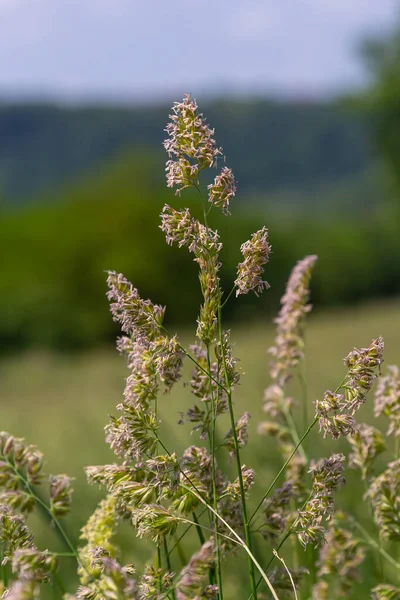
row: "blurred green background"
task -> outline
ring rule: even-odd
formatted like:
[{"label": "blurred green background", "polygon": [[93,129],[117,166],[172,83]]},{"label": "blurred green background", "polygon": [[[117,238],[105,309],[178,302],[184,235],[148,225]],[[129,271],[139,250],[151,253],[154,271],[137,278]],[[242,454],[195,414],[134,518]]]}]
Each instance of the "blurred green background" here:
[{"label": "blurred green background", "polygon": [[[86,485],[82,466],[114,460],[104,442],[103,428],[121,397],[126,369],[113,347],[118,331],[108,311],[105,282],[107,269],[123,272],[139,289],[141,296],[167,306],[166,322],[169,329],[178,331],[185,342],[192,343],[200,296],[196,267],[186,251],[168,247],[159,226],[159,213],[166,202],[176,207],[195,206],[196,197],[188,191],[179,198],[165,186],[163,140],[171,104],[163,100],[123,107],[96,103],[73,107],[48,102],[7,101],[0,102],[0,380],[1,428],[38,444],[45,454],[49,471],[67,472],[76,478],[75,509],[67,524],[74,540],[102,493]],[[244,453],[244,461],[257,469],[257,497],[267,485],[278,466],[271,442],[256,436],[257,423],[262,419],[262,391],[268,384],[266,351],[274,336],[272,323],[291,268],[304,254],[317,253],[319,258],[312,282],[313,311],[307,335],[308,409],[311,415],[313,400],[342,379],[342,359],[354,345],[367,345],[373,336],[385,336],[387,364],[400,363],[400,34],[395,30],[365,42],[361,54],[370,74],[362,90],[322,98],[278,98],[259,94],[207,96],[200,104],[239,183],[230,218],[211,212],[211,225],[219,230],[224,244],[221,275],[224,288],[230,290],[240,256],[239,245],[264,224],[268,227],[273,252],[265,275],[272,288],[261,297],[232,298],[226,306],[225,322],[231,327],[245,374],[236,399],[238,413],[250,409],[252,441]],[[185,426],[176,433],[179,412],[191,405],[190,391],[179,384],[170,397],[161,400],[166,439],[171,450],[183,450],[189,432]],[[371,521],[352,478],[342,495],[343,505],[355,511],[368,529]],[[352,598],[366,597],[382,575],[371,556],[363,570],[363,587],[356,587]],[[140,551],[125,535],[126,558],[140,565],[152,552],[145,543]],[[323,443],[316,433],[308,444],[315,458],[337,449],[335,443]],[[41,524],[33,521],[40,545],[50,542]],[[238,592],[244,575],[238,570],[237,579],[232,579],[230,597]],[[364,418],[372,421],[372,405],[365,407]],[[387,570],[383,577],[390,581],[394,574]]]}]

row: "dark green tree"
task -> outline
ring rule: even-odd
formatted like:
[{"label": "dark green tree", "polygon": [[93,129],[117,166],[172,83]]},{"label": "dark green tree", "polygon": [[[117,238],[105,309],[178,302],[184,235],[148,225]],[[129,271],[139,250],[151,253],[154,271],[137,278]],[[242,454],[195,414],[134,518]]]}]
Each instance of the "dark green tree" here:
[{"label": "dark green tree", "polygon": [[371,120],[371,129],[376,150],[381,158],[392,183],[392,194],[396,199],[397,211],[400,211],[400,17],[396,25],[391,31],[376,37],[366,38],[360,46],[361,55],[367,68],[369,76],[368,86],[362,97],[362,106],[369,115]]}]

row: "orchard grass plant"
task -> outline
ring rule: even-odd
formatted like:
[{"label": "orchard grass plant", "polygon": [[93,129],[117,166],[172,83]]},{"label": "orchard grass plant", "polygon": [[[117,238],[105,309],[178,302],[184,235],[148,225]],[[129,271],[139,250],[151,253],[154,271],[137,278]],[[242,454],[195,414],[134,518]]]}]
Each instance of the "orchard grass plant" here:
[{"label": "orchard grass plant", "polygon": [[[165,308],[141,297],[138,290],[121,274],[108,272],[108,298],[114,320],[119,323],[122,334],[117,343],[118,351],[125,357],[129,371],[122,401],[105,428],[107,442],[115,454],[115,463],[85,467],[89,484],[103,487],[104,497],[82,530],[78,548],[73,545],[62,521],[72,504],[72,480],[66,475],[46,475],[43,456],[38,448],[6,432],[0,432],[0,501],[1,597],[16,600],[40,599],[44,584],[51,581],[60,599],[230,600],[238,595],[228,592],[231,566],[242,561],[247,577],[247,591],[239,599],[286,598],[321,600],[347,597],[357,589],[362,564],[368,552],[381,564],[381,578],[369,592],[372,600],[400,599],[399,564],[395,543],[400,541],[400,375],[395,365],[382,372],[384,343],[381,336],[349,352],[344,361],[344,376],[335,389],[325,390],[314,403],[307,396],[304,332],[309,305],[310,280],[318,258],[310,255],[299,261],[290,275],[276,323],[276,338],[270,350],[269,382],[264,395],[265,420],[258,424],[258,434],[272,440],[281,465],[265,451],[265,461],[277,472],[268,480],[260,480],[250,464],[243,464],[241,455],[248,440],[249,413],[234,405],[234,395],[242,375],[229,330],[224,328],[224,308],[227,302],[240,302],[240,295],[269,293],[264,271],[272,253],[265,225],[240,246],[242,256],[231,290],[223,291],[220,280],[222,240],[212,225],[213,213],[219,210],[228,217],[236,194],[236,182],[211,129],[189,94],[172,107],[165,143],[167,186],[176,190],[176,201],[163,207],[160,227],[168,243],[192,254],[198,270],[202,298],[193,345],[186,347],[163,325]],[[192,434],[185,450],[180,456],[162,440],[162,412],[168,409],[168,394],[181,378],[183,361],[190,363],[192,371],[187,386],[188,406],[182,408],[179,424]],[[340,488],[346,485],[346,470],[355,469],[361,483],[358,501],[368,504],[374,536],[340,506]],[[133,535],[148,539],[154,548],[152,559],[139,571],[135,564],[125,564],[116,533],[121,522],[128,523]],[[37,547],[27,519],[32,511],[39,511],[64,542],[65,553]],[[375,392],[374,415],[387,421],[385,432],[357,420],[358,410]],[[338,449],[328,456],[315,456],[307,436],[315,428]],[[66,558],[75,560],[80,583],[76,591],[62,578],[60,566]],[[195,190],[196,206],[181,208],[181,199],[188,188]],[[292,392],[295,379],[302,384],[297,398]]]}]

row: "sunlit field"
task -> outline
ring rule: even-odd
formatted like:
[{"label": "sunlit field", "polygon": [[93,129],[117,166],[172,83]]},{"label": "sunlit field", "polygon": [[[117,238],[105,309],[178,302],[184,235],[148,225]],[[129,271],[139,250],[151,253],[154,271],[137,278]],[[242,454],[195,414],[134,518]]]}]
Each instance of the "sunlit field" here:
[{"label": "sunlit field", "polygon": [[[3,359],[0,363],[1,428],[38,445],[45,455],[48,472],[64,472],[75,477],[74,509],[67,524],[72,537],[76,540],[79,529],[93,510],[102,492],[86,485],[83,469],[85,465],[113,462],[115,458],[105,444],[103,428],[121,398],[126,372],[124,361],[111,347],[81,354],[67,355],[36,351]],[[336,388],[344,375],[343,358],[354,346],[367,346],[373,338],[382,335],[385,341],[385,369],[388,364],[400,364],[400,299],[349,309],[321,313],[310,317],[306,334],[307,358],[306,362],[307,408],[300,406],[296,414],[298,432],[305,431],[305,421],[311,422],[313,415],[313,401],[329,388]],[[268,357],[266,350],[271,345],[274,333],[273,325],[267,320],[234,327],[232,333],[236,354],[241,360],[242,382],[235,392],[236,416],[248,409],[252,415],[249,445],[243,450],[242,461],[256,469],[257,485],[252,497],[257,501],[281,465],[276,462],[273,441],[257,435],[257,425],[265,416],[262,410],[263,389],[268,385]],[[178,383],[170,395],[160,398],[160,410],[167,423],[162,433],[170,451],[182,451],[187,445],[188,424],[178,425],[179,413],[194,404],[189,388]],[[355,486],[350,475],[347,487],[341,493],[342,506],[351,508],[368,528],[369,515],[362,502],[362,490]],[[347,442],[323,442],[315,430],[305,444],[308,454],[317,458],[346,446]],[[351,598],[367,597],[368,589],[373,585],[375,569],[384,568],[372,558],[365,563],[362,587],[358,586]],[[150,548],[141,542],[140,553],[132,530],[130,538],[124,535],[128,560],[139,565],[149,556]],[[368,403],[357,415],[357,421],[372,421],[372,394]],[[261,539],[257,551],[261,563],[270,560],[270,549]],[[34,522],[38,545],[46,543],[40,522]],[[293,381],[292,393],[301,400],[305,393],[297,381]],[[193,341],[194,333],[180,332],[185,346]],[[240,589],[240,574],[227,597],[234,598],[233,589]],[[193,433],[192,444],[201,444],[197,435]],[[218,434],[225,434],[223,419]],[[390,571],[385,571],[385,576],[392,577]],[[71,577],[71,592],[75,582]],[[288,563],[291,556],[289,547]],[[185,368],[190,371],[190,363]]]}]

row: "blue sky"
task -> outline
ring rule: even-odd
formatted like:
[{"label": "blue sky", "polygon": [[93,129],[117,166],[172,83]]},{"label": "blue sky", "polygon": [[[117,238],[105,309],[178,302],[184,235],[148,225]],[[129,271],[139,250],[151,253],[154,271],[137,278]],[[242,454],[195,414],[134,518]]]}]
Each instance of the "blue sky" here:
[{"label": "blue sky", "polygon": [[399,11],[399,0],[0,0],[0,94],[20,94],[49,95],[70,100],[101,98],[115,100],[147,99],[156,101],[161,97],[181,96],[185,91],[200,96],[207,93],[231,93],[266,92],[309,97],[325,95],[362,84],[364,76],[362,66],[356,52],[357,43],[365,33],[380,32],[393,24]]}]

